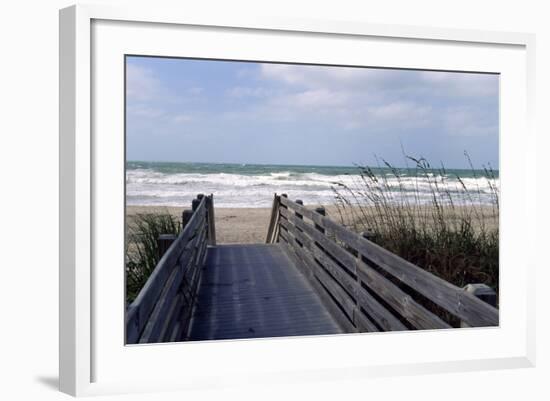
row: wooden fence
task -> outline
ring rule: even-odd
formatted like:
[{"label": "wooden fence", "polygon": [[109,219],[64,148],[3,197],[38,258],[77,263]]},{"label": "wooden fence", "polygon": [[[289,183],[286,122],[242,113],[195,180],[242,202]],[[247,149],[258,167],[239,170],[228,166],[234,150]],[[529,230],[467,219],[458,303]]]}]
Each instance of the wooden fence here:
[{"label": "wooden fence", "polygon": [[441,318],[440,310],[458,318],[466,326],[495,326],[499,324],[499,310],[482,301],[472,294],[441,279],[379,246],[358,234],[324,216],[324,208],[312,210],[303,206],[300,201],[293,202],[284,195],[276,196],[273,205],[273,213],[268,232],[267,242],[282,242],[287,247],[287,251],[308,278],[325,301],[327,307],[346,329],[352,332],[405,330],[412,329],[439,329],[452,327],[449,320]]},{"label": "wooden fence", "polygon": [[213,196],[198,195],[192,203],[192,211],[186,211],[183,215],[183,226],[180,233],[161,258],[155,269],[134,301],[129,305],[126,315],[126,338],[128,344],[179,341],[186,337],[200,276],[206,254],[207,244],[215,245],[215,236]]}]

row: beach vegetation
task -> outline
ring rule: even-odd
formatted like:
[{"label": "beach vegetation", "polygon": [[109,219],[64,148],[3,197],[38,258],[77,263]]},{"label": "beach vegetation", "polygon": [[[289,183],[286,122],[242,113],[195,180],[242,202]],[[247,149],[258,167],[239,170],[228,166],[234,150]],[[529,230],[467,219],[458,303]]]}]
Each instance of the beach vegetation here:
[{"label": "beach vegetation", "polygon": [[[406,156],[407,166],[404,173],[403,168],[397,168],[384,160],[379,160],[379,169],[357,165],[358,174],[352,185],[336,181],[333,186],[336,202],[336,216],[332,216],[345,226],[357,232],[365,233],[370,240],[435,275],[459,287],[472,283],[485,283],[499,293],[499,229],[498,225],[499,205],[498,175],[489,164],[479,171],[474,168],[469,156],[465,153],[470,169],[467,175],[477,182],[482,182],[487,185],[466,185],[464,178],[448,172],[443,165],[437,168],[431,166],[426,159]],[[449,184],[451,174],[453,184]]]},{"label": "beach vegetation", "polygon": [[127,304],[131,303],[137,296],[159,261],[158,237],[162,234],[173,234],[178,235],[181,230],[181,224],[176,217],[167,212],[160,213],[141,213],[128,217],[126,239],[126,300]]}]

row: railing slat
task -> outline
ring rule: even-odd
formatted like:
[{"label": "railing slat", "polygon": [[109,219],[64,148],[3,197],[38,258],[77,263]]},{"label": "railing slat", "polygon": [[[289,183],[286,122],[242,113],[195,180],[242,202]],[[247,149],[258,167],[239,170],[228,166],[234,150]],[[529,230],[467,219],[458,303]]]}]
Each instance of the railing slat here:
[{"label": "railing slat", "polygon": [[[406,319],[416,328],[432,329],[439,328],[450,328],[451,326],[423,307],[416,302],[393,283],[384,277],[369,266],[358,260],[342,248],[338,247],[332,256],[339,260],[351,272],[360,272],[360,278],[378,295]],[[312,253],[314,258],[324,265],[343,287],[349,292],[354,294],[360,291],[366,291],[359,282],[351,277],[339,266],[320,248],[311,244],[311,240],[306,239],[304,233],[310,235],[322,247],[334,245],[328,238],[309,224],[292,216],[286,210],[282,212],[289,221],[280,223],[292,231],[293,224],[302,229],[302,232],[293,233],[303,243],[307,243],[307,247]],[[384,324],[402,328],[401,324],[397,322],[386,314]],[[374,307],[378,315],[382,313],[380,308]],[[372,304],[372,299],[368,299]],[[365,305],[366,309],[370,307]]]},{"label": "railing slat", "polygon": [[[314,276],[318,278],[331,294],[341,305],[354,324],[353,318],[359,312],[354,304],[353,300],[340,286],[346,288],[350,294],[354,296],[360,306],[374,318],[379,325],[385,330],[407,330],[405,325],[373,297],[360,287],[358,282],[346,275],[338,265],[327,263],[329,258],[322,258],[326,264],[321,263],[335,278],[335,280],[330,277],[318,263],[320,260],[316,258],[314,254],[306,251],[306,247],[300,248],[292,239],[290,242],[294,247],[297,253],[301,252],[305,261],[311,268]],[[321,255],[321,251],[311,244],[312,252],[317,249],[317,255]],[[290,221],[298,222],[294,216],[288,216]],[[292,237],[292,232],[288,232]]]},{"label": "railing slat", "polygon": [[326,255],[314,245],[313,241],[301,232],[296,230],[296,226],[287,222],[281,222],[282,226],[288,227],[288,229],[294,237],[294,238],[299,240],[309,252],[311,257],[314,258],[324,266],[348,292],[352,294],[356,292],[358,283],[338,266],[329,260],[328,256]]},{"label": "railing slat", "polygon": [[298,221],[294,219],[294,216],[290,215],[288,211],[282,209],[281,213],[287,220],[291,220],[293,224],[305,231],[307,235],[317,242],[328,252],[347,267],[352,273],[356,273],[356,258],[336,243],[329,239],[326,235],[304,221]]},{"label": "railing slat", "polygon": [[214,198],[212,193],[207,199],[207,203],[208,225],[208,244],[213,246],[216,245],[216,236],[215,223],[214,202]]},{"label": "railing slat", "polygon": [[187,284],[184,289],[187,302],[188,307],[183,311],[181,318],[180,333],[180,337],[186,337],[188,333],[192,312],[193,314],[192,306],[194,305],[196,293],[200,276],[200,271],[204,263],[204,259],[206,255],[208,231],[208,227],[205,224],[199,233],[191,263],[192,265],[188,274],[184,278]]},{"label": "railing slat", "polygon": [[350,318],[350,320],[353,316],[353,311],[355,307],[353,299],[339,286],[338,282],[331,278],[322,267],[317,264],[310,252],[307,251],[305,247],[300,247],[295,241],[295,236],[293,241],[289,241],[294,248],[296,253],[301,254],[302,258],[310,265],[313,273],[329,291],[335,299],[337,299]]},{"label": "railing slat", "polygon": [[459,288],[407,261],[331,220],[285,198],[279,199],[283,205],[298,212],[318,225],[333,232],[341,240],[378,266],[432,301],[474,327],[498,325],[498,310]]},{"label": "railing slat", "polygon": [[274,196],[271,213],[269,227],[268,225],[268,230],[266,238],[266,243],[269,244],[274,243],[277,237],[276,235],[278,226],[279,214],[279,197],[276,193]]},{"label": "railing slat", "polygon": [[356,295],[358,303],[361,307],[383,330],[390,331],[401,331],[409,329],[396,317],[381,304],[367,291],[358,291]]},{"label": "railing slat", "polygon": [[167,317],[161,328],[159,338],[163,342],[170,341],[170,336],[172,332],[173,328],[181,317],[181,315],[183,304],[183,295],[180,293],[174,297],[172,301],[168,312]]},{"label": "railing slat", "polygon": [[167,341],[182,335],[185,324],[181,324],[174,314],[184,317],[180,310],[184,307],[190,310],[193,303],[185,304],[182,297],[181,288],[189,284],[188,290],[193,298],[206,252],[207,240],[215,241],[215,229],[213,225],[213,197],[199,196],[193,203],[193,211],[180,234],[161,259],[134,302],[128,308],[126,317],[127,343]]},{"label": "railing slat", "polygon": [[361,332],[377,332],[379,331],[376,325],[367,317],[359,310],[356,309],[354,316],[354,321]]},{"label": "railing slat", "polygon": [[[329,312],[338,322],[343,329],[347,332],[357,332],[358,330],[353,324],[342,312],[330,297],[330,296],[326,290],[316,278],[312,277],[310,281],[318,295],[319,295],[325,306]],[[304,271],[310,268],[305,260],[301,259],[299,254],[296,253],[295,249],[291,246],[289,241],[289,243],[284,244],[287,253],[296,264]],[[280,231],[278,235],[282,236],[282,231]]]},{"label": "railing slat", "polygon": [[[340,284],[353,294],[356,300],[363,309],[385,330],[406,330],[406,326],[401,323],[397,318],[373,297],[360,287],[359,283],[350,277],[338,266],[329,262],[330,259],[325,255],[321,256],[322,251],[311,242],[310,248],[314,253],[309,260],[310,265],[316,264],[314,257],[319,256],[321,257],[315,258],[331,271]],[[316,229],[300,219],[298,219],[287,211],[283,209],[282,214],[289,222],[300,227],[304,233],[313,236],[319,241],[324,243],[328,241],[324,235]]]},{"label": "railing slat", "polygon": [[176,265],[173,271],[162,290],[162,291],[148,320],[140,339],[140,343],[147,343],[159,341],[162,327],[162,324],[166,321],[168,312],[172,298],[176,296],[184,277],[193,266],[193,262],[192,258],[195,251],[194,247],[196,238],[190,242],[188,246],[184,251],[181,258],[183,266]]},{"label": "railing slat", "polygon": [[183,341],[184,340],[181,327],[183,323],[182,323],[181,319],[178,319],[175,324],[171,331],[169,338],[169,342]]},{"label": "railing slat", "polygon": [[379,296],[397,311],[402,316],[416,328],[421,329],[440,329],[451,328],[451,326],[421,305],[414,301],[412,297],[397,287],[397,286],[370,267],[362,263],[359,263],[358,270],[358,277]]},{"label": "railing slat", "polygon": [[205,215],[205,200],[204,198],[184,229],[165,254],[161,259],[136,298],[127,310],[127,327],[136,326],[133,319],[137,319],[137,331],[141,332],[162,290],[172,268],[176,262],[185,246],[195,233],[196,226],[200,224]]},{"label": "railing slat", "polygon": [[285,243],[289,244],[289,241],[286,236],[287,234],[281,231],[280,231],[278,235],[279,235],[279,238],[283,239]]}]

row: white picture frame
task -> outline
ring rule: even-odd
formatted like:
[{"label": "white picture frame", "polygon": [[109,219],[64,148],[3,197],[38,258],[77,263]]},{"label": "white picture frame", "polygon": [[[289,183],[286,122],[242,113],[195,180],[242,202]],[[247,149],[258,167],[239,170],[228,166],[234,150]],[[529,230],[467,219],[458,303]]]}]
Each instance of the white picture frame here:
[{"label": "white picture frame", "polygon": [[[273,384],[304,380],[336,379],[351,375],[358,379],[374,376],[533,366],[535,352],[534,329],[534,285],[531,272],[535,264],[525,232],[534,220],[534,177],[525,173],[535,170],[535,137],[532,127],[532,113],[534,109],[534,36],[529,34],[381,25],[356,22],[226,17],[222,18],[153,8],[118,8],[78,5],[60,11],[60,390],[73,395],[85,395],[201,388],[267,382]],[[124,290],[120,282],[123,271],[120,242],[123,231],[107,232],[105,222],[109,221],[120,229],[123,184],[120,174],[124,132],[119,130],[124,111],[120,103],[122,91],[113,97],[123,79],[120,56],[127,53],[247,59],[262,61],[327,61],[330,56],[335,63],[403,68],[501,72],[501,163],[502,169],[501,250],[501,326],[497,328],[334,336],[158,345],[125,347],[120,331],[123,326],[122,294]],[[369,64],[352,50],[365,45],[380,57]],[[333,51],[328,54],[303,52],[307,43],[320,44],[321,39]],[[183,48],[173,37],[180,35],[193,35],[201,47]],[[170,374],[170,369],[183,354],[194,368]],[[270,56],[253,49],[259,38],[271,45]],[[140,375],[130,367],[139,361],[156,368]],[[120,263],[120,269],[112,281],[104,265]],[[102,234],[114,235],[111,248],[102,247]],[[396,355],[375,351],[391,345]],[[281,355],[281,346],[296,359],[291,361]],[[106,306],[120,303],[121,307],[107,313]],[[401,51],[381,50],[381,41],[386,49],[398,45]],[[215,366],[204,361],[221,358]],[[223,50],[215,43],[223,37]],[[108,138],[103,132],[115,132]],[[369,352],[368,361],[361,352]]]}]

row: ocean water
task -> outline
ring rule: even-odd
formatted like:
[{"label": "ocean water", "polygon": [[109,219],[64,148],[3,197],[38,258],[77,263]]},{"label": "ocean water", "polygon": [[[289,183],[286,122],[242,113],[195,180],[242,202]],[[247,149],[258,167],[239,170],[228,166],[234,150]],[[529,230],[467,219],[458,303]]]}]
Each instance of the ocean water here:
[{"label": "ocean water", "polygon": [[[359,167],[309,166],[234,164],[152,162],[129,161],[126,165],[126,199],[128,205],[175,206],[187,207],[198,193],[214,194],[215,207],[270,207],[274,193],[286,193],[292,200],[301,199],[307,205],[317,204],[330,205],[336,202],[334,188],[343,189],[338,183],[360,190],[364,189]],[[389,197],[391,202],[411,202],[432,203],[434,181],[442,194],[450,193],[455,203],[491,204],[494,198],[492,186],[498,188],[498,172],[495,173],[496,179],[489,182],[482,170],[446,170],[444,175],[436,172],[427,176],[420,173],[413,168],[393,171],[387,168],[371,168],[380,184],[389,187]],[[448,195],[442,195],[439,200],[448,203]],[[468,193],[463,189],[463,185],[467,188]]]}]

